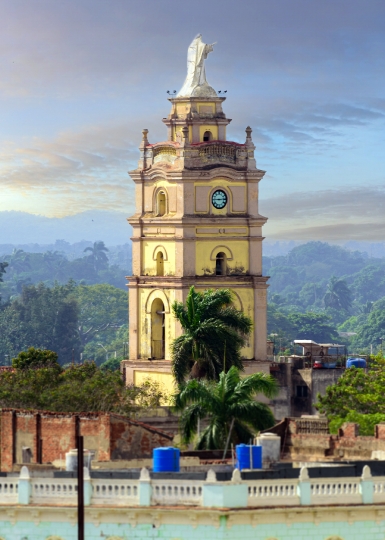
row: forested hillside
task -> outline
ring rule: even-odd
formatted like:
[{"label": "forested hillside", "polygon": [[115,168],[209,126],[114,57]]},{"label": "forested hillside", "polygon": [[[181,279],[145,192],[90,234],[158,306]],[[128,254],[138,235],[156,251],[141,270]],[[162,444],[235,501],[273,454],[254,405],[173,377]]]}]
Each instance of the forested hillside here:
[{"label": "forested hillside", "polygon": [[[103,242],[81,242],[72,245],[59,240],[46,251],[32,252],[11,246],[0,258],[0,364],[6,364],[21,351],[31,346],[51,349],[58,353],[61,364],[93,358],[99,364],[114,357],[123,358],[127,351],[127,297],[125,276],[131,271],[131,252],[129,244],[108,249]],[[319,242],[311,242],[293,248],[286,256],[264,257],[264,274],[270,276],[268,298],[268,333],[275,343],[275,352],[293,352],[293,339],[312,339],[319,342],[338,342],[347,345],[349,352],[379,352],[382,347],[382,340],[385,336],[385,258],[371,258],[366,254]]]},{"label": "forested hillside", "polygon": [[[368,351],[371,344],[375,352],[381,347],[381,338],[385,336],[385,258],[369,258],[367,254],[356,251],[351,251],[321,242],[310,242],[294,248],[285,256],[263,258],[264,275],[270,275],[268,331],[277,335],[287,343],[294,339],[306,338],[324,341],[335,339],[344,342],[344,338],[338,337],[338,333],[356,333],[346,341],[353,350]],[[307,314],[302,324],[298,324],[299,314]],[[322,325],[326,325],[330,330],[322,329]],[[303,326],[307,320],[307,327]]]},{"label": "forested hillside", "polygon": [[55,244],[44,246],[32,244],[22,246],[0,245],[0,261],[8,263],[7,269],[3,276],[3,283],[0,283],[0,296],[4,302],[21,294],[23,286],[32,284],[43,283],[47,286],[52,286],[56,283],[65,284],[71,279],[78,283],[88,285],[100,283],[107,283],[116,287],[126,290],[126,277],[131,271],[131,245],[127,244],[108,248],[100,240],[94,243],[85,241],[71,244],[63,240],[57,240]]}]

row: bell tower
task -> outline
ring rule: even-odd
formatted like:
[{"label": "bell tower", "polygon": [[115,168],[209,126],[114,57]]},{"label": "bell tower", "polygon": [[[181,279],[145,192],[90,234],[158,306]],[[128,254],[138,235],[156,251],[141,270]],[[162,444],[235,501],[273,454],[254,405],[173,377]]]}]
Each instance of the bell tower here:
[{"label": "bell tower", "polygon": [[230,288],[234,295],[234,305],[252,318],[254,325],[248,341],[242,352],[247,373],[259,370],[257,361],[266,361],[266,306],[267,278],[262,276],[262,227],[268,219],[258,213],[258,186],[265,173],[256,166],[251,128],[247,126],[245,142],[241,144],[227,140],[226,129],[231,120],[226,118],[222,108],[225,97],[220,97],[206,81],[203,62],[213,45],[204,45],[198,35],[190,46],[188,54],[188,74],[181,91],[174,97],[170,97],[171,112],[163,121],[167,128],[167,140],[151,144],[148,139],[148,130],[143,130],[138,167],[129,173],[135,184],[136,194],[136,212],[128,221],[133,227],[132,247],[133,263],[133,275],[128,277],[129,297],[129,360],[123,361],[127,382],[138,384],[150,377],[172,387],[170,344],[182,331],[172,314],[171,304],[176,300],[184,302],[191,286],[202,291],[209,288]]}]

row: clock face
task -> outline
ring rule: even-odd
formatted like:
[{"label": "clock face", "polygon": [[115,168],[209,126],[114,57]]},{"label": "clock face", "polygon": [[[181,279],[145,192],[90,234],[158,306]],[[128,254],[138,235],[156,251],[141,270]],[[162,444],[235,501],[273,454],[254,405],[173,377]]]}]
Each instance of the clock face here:
[{"label": "clock face", "polygon": [[226,206],[227,202],[227,194],[222,190],[216,190],[212,195],[212,203],[214,207],[218,209],[222,209]]}]

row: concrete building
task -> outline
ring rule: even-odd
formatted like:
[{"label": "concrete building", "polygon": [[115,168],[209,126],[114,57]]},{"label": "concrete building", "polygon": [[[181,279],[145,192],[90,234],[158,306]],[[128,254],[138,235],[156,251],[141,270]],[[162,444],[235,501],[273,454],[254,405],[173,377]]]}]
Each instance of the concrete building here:
[{"label": "concrete building", "polygon": [[[128,220],[133,229],[133,275],[128,278],[129,294],[129,360],[122,363],[127,382],[139,384],[149,377],[164,383],[167,388],[173,388],[170,359],[170,344],[182,331],[172,314],[172,303],[176,300],[184,302],[192,284],[199,291],[211,288],[230,288],[234,294],[234,305],[253,319],[253,331],[242,352],[247,373],[262,369],[257,362],[267,362],[266,309],[267,278],[262,276],[262,228],[267,219],[258,213],[258,185],[266,172],[257,168],[251,127],[246,128],[246,140],[242,144],[227,140],[227,127],[231,120],[227,118],[222,108],[225,97],[219,96],[203,77],[198,85],[186,82],[178,96],[170,97],[171,112],[163,121],[167,128],[167,140],[150,144],[147,129],[143,130],[138,167],[130,175],[136,186],[136,213]],[[202,69],[191,61],[188,69]],[[195,43],[189,50],[190,54],[199,44]]]},{"label": "concrete building", "polygon": [[[168,540],[240,540],[383,540],[385,533],[385,476],[367,465],[353,468],[335,467],[276,470],[269,473],[254,471],[240,473],[237,469],[223,476],[211,469],[205,474],[180,474],[156,475],[143,468],[141,473],[97,474],[84,470],[85,535],[86,540],[119,540],[153,538]],[[26,466],[18,476],[3,475],[0,479],[0,536],[2,540],[77,540],[77,479],[64,473],[47,476],[31,475]]]}]

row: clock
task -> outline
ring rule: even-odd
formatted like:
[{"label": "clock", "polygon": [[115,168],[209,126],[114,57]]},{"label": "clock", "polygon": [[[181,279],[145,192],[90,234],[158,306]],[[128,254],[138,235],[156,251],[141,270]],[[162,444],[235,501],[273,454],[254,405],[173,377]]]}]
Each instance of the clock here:
[{"label": "clock", "polygon": [[222,190],[216,190],[212,195],[212,202],[213,206],[217,209],[222,209],[226,206],[227,202],[227,194]]}]

